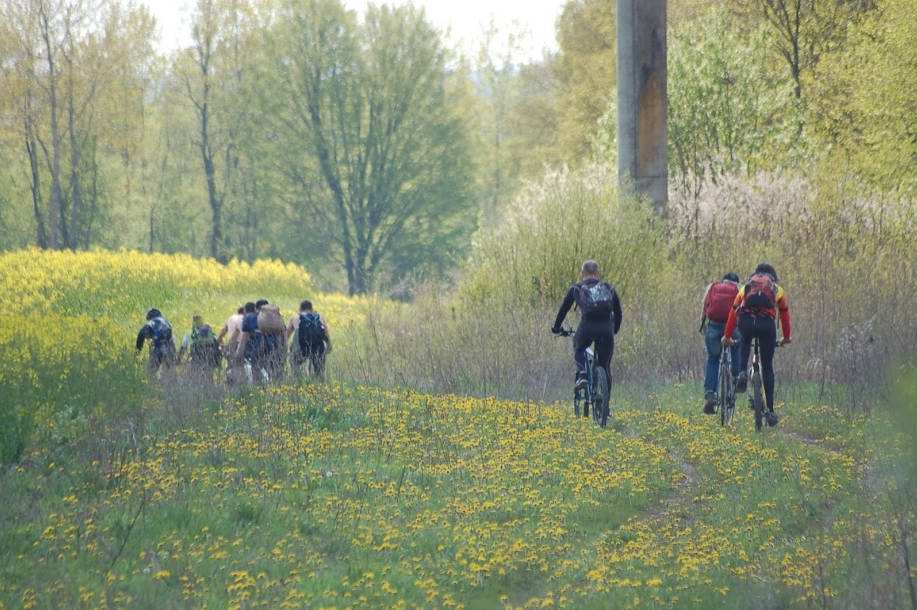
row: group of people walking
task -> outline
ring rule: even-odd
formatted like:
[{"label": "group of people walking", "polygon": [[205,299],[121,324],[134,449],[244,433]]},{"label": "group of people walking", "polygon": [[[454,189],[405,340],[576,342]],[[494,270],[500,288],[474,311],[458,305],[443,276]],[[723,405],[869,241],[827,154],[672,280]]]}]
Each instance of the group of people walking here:
[{"label": "group of people walking", "polygon": [[250,383],[261,383],[284,380],[288,361],[292,372],[296,377],[308,374],[320,379],[324,378],[326,356],[331,352],[332,344],[327,324],[309,300],[301,301],[298,313],[285,322],[278,306],[263,299],[256,302],[248,302],[228,318],[218,333],[198,315],[193,316],[190,332],[183,337],[180,349],[176,349],[171,325],[160,310],[153,308],[147,312],[146,321],[137,335],[136,348],[139,353],[149,341],[149,372],[155,376],[160,370],[171,371],[177,364],[186,363],[186,372],[191,378],[211,383],[226,361],[226,379],[229,384]]}]

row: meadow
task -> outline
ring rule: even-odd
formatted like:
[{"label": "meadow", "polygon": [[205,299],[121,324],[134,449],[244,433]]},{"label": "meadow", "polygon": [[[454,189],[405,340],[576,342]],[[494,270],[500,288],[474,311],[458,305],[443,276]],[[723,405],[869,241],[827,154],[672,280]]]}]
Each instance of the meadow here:
[{"label": "meadow", "polygon": [[870,416],[825,404],[803,387],[781,409],[781,427],[756,435],[744,405],[729,431],[699,414],[695,382],[626,388],[613,400],[614,422],[607,431],[573,418],[566,402],[506,400],[355,383],[350,376],[359,358],[339,367],[334,382],[206,392],[194,387],[165,388],[147,382],[132,342],[146,307],[157,304],[179,321],[197,311],[214,321],[241,300],[267,296],[289,308],[310,294],[336,327],[353,329],[336,350],[361,354],[358,343],[374,343],[370,319],[389,305],[317,292],[302,268],[270,262],[226,267],[185,257],[98,252],[85,254],[24,252],[3,255],[0,280],[6,300],[0,335],[0,415],[4,424],[0,514],[0,608],[762,608],[908,608],[915,604],[913,554],[915,457],[913,408],[917,390],[903,383],[886,410]]}]

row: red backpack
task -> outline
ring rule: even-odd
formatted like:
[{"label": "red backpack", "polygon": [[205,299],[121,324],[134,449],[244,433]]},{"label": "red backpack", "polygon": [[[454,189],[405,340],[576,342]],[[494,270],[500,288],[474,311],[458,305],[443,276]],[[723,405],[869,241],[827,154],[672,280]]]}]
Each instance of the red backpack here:
[{"label": "red backpack", "polygon": [[724,280],[712,284],[709,290],[705,304],[704,316],[713,323],[726,324],[731,309],[738,293],[738,287],[736,283]]},{"label": "red backpack", "polygon": [[744,296],[743,309],[752,313],[768,313],[776,309],[777,290],[777,286],[774,280],[769,274],[763,273],[751,275],[744,288]]}]

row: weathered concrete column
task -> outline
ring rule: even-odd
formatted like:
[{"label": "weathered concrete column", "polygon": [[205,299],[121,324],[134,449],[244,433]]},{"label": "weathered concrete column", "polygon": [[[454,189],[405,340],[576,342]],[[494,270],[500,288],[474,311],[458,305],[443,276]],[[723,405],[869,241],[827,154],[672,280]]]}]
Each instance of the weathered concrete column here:
[{"label": "weathered concrete column", "polygon": [[667,81],[666,0],[617,0],[617,66],[618,160],[619,180],[622,191],[647,196],[659,212],[663,212],[667,202]]}]

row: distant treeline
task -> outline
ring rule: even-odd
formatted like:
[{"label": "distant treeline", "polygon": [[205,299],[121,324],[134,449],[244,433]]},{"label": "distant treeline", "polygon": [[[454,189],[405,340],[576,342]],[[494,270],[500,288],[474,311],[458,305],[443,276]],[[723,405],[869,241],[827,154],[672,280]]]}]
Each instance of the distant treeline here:
[{"label": "distant treeline", "polygon": [[[559,51],[526,63],[518,63],[519,33],[489,30],[478,55],[468,58],[453,51],[419,8],[375,5],[360,17],[337,0],[197,0],[192,14],[192,45],[165,56],[155,50],[156,23],[146,8],[124,0],[5,0],[0,6],[0,250],[35,245],[46,248],[126,247],[251,260],[267,256],[305,263],[322,283],[356,292],[397,289],[419,278],[440,276],[465,260],[478,227],[494,226],[526,182],[540,179],[547,168],[615,161],[615,4],[604,0],[568,0],[557,20]],[[829,183],[854,183],[863,196],[912,197],[917,180],[917,4],[910,0],[696,0],[669,6],[670,155],[673,201],[690,207],[706,186],[736,175],[805,175]]]}]

